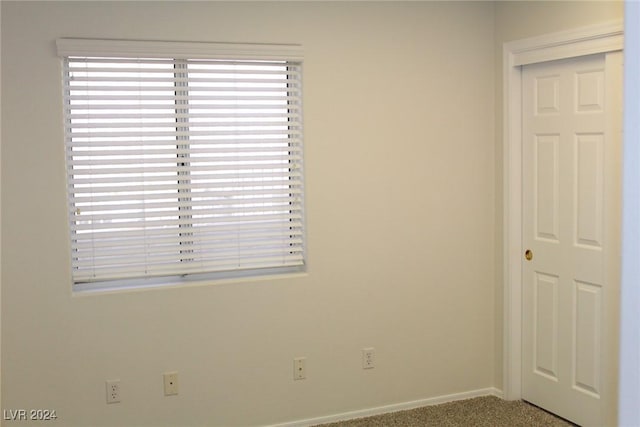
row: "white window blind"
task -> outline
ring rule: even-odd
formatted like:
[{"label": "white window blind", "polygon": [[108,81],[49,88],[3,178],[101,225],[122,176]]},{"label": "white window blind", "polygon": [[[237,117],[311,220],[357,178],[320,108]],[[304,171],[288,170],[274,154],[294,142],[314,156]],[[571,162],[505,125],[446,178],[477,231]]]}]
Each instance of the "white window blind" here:
[{"label": "white window blind", "polygon": [[[101,49],[106,42],[58,40],[58,50],[63,59],[65,135],[73,279],[75,284],[154,277],[244,271],[259,273],[304,266],[301,60],[275,56],[270,49],[261,60],[261,46],[252,46],[250,56],[244,50],[234,57],[233,46],[225,45],[222,56],[218,45],[194,44],[197,51],[193,59],[170,53],[172,44],[149,44],[148,54],[144,54],[145,42],[118,42],[120,50]],[[177,53],[185,51],[183,42],[174,46]]]}]

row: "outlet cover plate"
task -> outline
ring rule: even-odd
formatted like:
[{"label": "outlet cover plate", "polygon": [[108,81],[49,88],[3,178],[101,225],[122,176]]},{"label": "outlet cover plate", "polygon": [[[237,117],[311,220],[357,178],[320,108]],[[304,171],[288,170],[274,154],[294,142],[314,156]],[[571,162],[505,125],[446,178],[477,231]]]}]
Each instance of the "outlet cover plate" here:
[{"label": "outlet cover plate", "polygon": [[121,402],[120,393],[120,380],[106,380],[106,401],[108,404],[117,403]]},{"label": "outlet cover plate", "polygon": [[363,348],[362,351],[362,365],[363,369],[371,369],[375,367],[375,349],[371,347],[367,348]]}]

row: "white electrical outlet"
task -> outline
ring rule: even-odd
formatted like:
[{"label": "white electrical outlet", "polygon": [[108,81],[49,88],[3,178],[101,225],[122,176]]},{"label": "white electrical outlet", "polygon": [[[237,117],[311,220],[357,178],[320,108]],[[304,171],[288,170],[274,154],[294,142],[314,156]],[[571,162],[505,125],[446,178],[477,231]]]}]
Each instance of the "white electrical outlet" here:
[{"label": "white electrical outlet", "polygon": [[375,349],[373,348],[363,348],[362,351],[362,365],[363,369],[371,369],[375,367]]},{"label": "white electrical outlet", "polygon": [[294,380],[301,380],[306,378],[306,358],[303,357],[299,357],[294,359],[294,372],[293,376]]},{"label": "white electrical outlet", "polygon": [[106,380],[106,400],[108,404],[115,403],[120,403],[120,380]]},{"label": "white electrical outlet", "polygon": [[164,396],[178,395],[178,372],[168,372],[163,374],[164,386]]}]

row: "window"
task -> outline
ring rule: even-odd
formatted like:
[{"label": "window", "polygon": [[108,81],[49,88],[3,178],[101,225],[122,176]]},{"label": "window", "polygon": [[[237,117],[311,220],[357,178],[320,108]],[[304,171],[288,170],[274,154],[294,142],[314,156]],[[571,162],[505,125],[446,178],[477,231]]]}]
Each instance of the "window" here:
[{"label": "window", "polygon": [[169,43],[59,39],[57,45],[63,63],[65,136],[72,271],[75,290],[96,286],[127,285],[152,281],[173,281],[188,277],[223,277],[297,271],[305,267],[303,199],[301,57],[296,46],[237,45],[198,43]]}]

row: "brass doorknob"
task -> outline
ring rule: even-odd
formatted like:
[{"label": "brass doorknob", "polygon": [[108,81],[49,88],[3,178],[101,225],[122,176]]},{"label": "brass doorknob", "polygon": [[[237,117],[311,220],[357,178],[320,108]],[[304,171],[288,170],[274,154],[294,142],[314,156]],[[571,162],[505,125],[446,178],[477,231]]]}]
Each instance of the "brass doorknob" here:
[{"label": "brass doorknob", "polygon": [[527,249],[525,252],[525,256],[526,260],[530,261],[533,257],[533,252],[531,250]]}]

